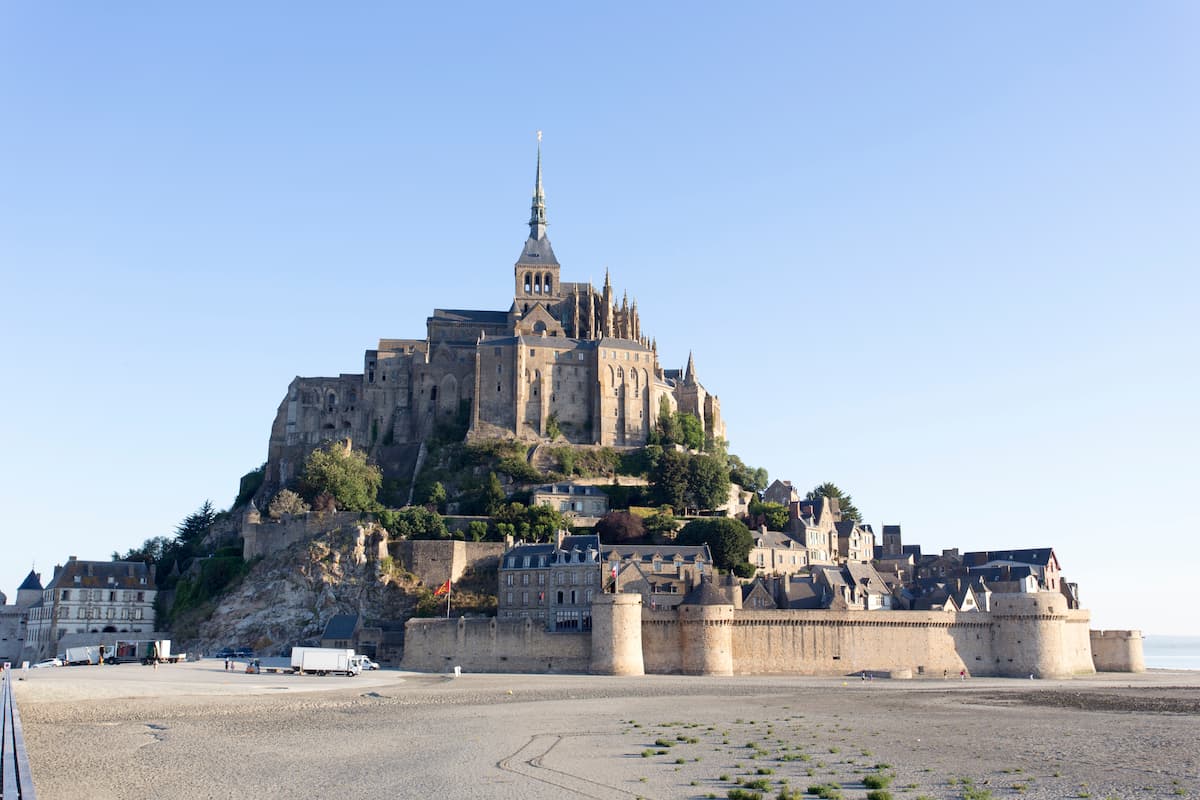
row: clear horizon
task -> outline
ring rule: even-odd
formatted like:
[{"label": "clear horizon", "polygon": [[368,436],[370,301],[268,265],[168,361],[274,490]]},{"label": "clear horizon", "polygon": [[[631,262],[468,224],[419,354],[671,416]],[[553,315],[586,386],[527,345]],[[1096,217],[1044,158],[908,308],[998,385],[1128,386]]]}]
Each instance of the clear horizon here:
[{"label": "clear horizon", "polygon": [[[508,309],[513,265],[524,239],[539,128],[550,234],[565,280],[611,281],[634,300],[665,368],[681,367],[691,350],[701,381],[720,398],[733,453],[804,489],[831,480],[850,493],[871,525],[902,523],[905,541],[929,551],[1053,547],[1098,627],[1200,635],[1178,567],[1200,566],[1200,514],[1189,498],[1200,483],[1200,358],[1200,116],[1195,4],[1021,3],[993,8],[930,2],[868,9],[764,3],[737,10],[694,6],[499,9],[482,3],[448,11],[374,4],[345,8],[219,2],[197,6],[7,5],[0,18],[0,273],[4,280],[0,336],[7,381],[0,408],[13,429],[0,471],[0,589],[11,601],[33,562],[45,579],[69,556],[101,560],[172,530],[207,499],[227,509],[243,474],[264,462],[270,423],[292,377],[355,372],[380,337],[420,337],[432,308]],[[1147,585],[1162,553],[1169,577]]]}]

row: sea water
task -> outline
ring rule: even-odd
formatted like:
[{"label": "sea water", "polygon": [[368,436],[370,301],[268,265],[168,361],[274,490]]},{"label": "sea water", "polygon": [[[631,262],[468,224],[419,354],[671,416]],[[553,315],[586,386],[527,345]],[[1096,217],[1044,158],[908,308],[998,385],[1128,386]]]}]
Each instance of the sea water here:
[{"label": "sea water", "polygon": [[1200,637],[1189,636],[1145,635],[1143,645],[1144,658],[1147,668],[1156,669],[1191,670],[1200,670]]}]

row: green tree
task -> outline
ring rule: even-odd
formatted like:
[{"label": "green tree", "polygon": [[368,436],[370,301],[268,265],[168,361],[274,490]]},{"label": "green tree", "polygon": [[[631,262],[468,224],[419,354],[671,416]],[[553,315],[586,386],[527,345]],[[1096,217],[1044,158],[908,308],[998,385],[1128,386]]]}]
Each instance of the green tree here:
[{"label": "green tree", "polygon": [[690,456],[688,463],[688,498],[690,503],[701,509],[714,509],[724,507],[728,502],[730,486],[729,474],[724,460],[708,454]]},{"label": "green tree", "polygon": [[473,520],[468,525],[468,536],[471,541],[478,542],[483,541],[487,538],[488,530],[488,524],[480,520]]},{"label": "green tree", "polygon": [[683,527],[676,540],[681,545],[708,545],[713,558],[714,565],[722,569],[736,570],[745,568],[738,565],[748,565],[748,554],[753,545],[753,537],[746,525],[738,520],[725,517],[712,517],[692,520]]},{"label": "green tree", "polygon": [[806,494],[806,500],[817,501],[824,497],[837,500],[841,512],[842,518],[862,522],[862,515],[858,508],[853,503],[851,495],[845,493],[835,484],[831,482],[826,482],[817,486]]},{"label": "green tree", "polygon": [[342,442],[332,442],[314,451],[307,458],[301,477],[301,487],[306,498],[313,499],[324,492],[331,495],[339,508],[352,511],[371,511],[378,507],[376,498],[383,479],[379,467],[368,462],[365,452],[353,449]]},{"label": "green tree", "polygon": [[678,512],[685,509],[688,495],[689,461],[688,455],[673,449],[664,449],[651,473],[650,484],[655,505],[668,505]]},{"label": "green tree", "polygon": [[736,455],[731,454],[726,457],[730,475],[730,480],[751,492],[760,493],[766,489],[768,484],[768,471],[764,468],[752,468],[748,466]]},{"label": "green tree", "polygon": [[654,513],[643,519],[643,526],[648,534],[655,535],[672,534],[676,532],[678,525],[669,506],[663,505]]},{"label": "green tree", "polygon": [[441,516],[423,506],[412,506],[397,510],[385,509],[378,512],[379,521],[391,535],[411,539],[448,539],[450,535]]},{"label": "green tree", "polygon": [[206,500],[197,511],[187,516],[176,528],[175,535],[177,540],[185,545],[197,544],[207,532],[216,519],[217,515],[210,501]]},{"label": "green tree", "polygon": [[495,472],[490,472],[489,475],[488,485],[484,491],[484,504],[485,510],[488,515],[494,515],[498,509],[502,506],[507,498],[500,481]]},{"label": "green tree", "polygon": [[442,483],[440,482],[434,482],[427,492],[422,505],[430,506],[431,510],[435,510],[439,512],[444,512],[447,500],[447,493]]},{"label": "green tree", "polygon": [[679,412],[676,416],[680,439],[676,442],[690,449],[698,451],[703,449],[705,445],[705,437],[703,424],[700,419],[691,413]]},{"label": "green tree", "polygon": [[784,530],[788,523],[790,518],[789,512],[787,507],[779,503],[765,502],[753,499],[749,505],[749,514],[756,521],[760,519],[766,524],[769,530],[778,531]]}]

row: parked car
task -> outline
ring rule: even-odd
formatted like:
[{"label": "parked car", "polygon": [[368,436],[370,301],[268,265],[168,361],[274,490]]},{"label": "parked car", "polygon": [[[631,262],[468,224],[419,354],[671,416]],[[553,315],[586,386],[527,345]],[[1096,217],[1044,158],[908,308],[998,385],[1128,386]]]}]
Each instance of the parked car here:
[{"label": "parked car", "polygon": [[230,648],[223,648],[217,652],[211,657],[219,659],[226,659],[234,657],[235,651]]},{"label": "parked car", "polygon": [[253,657],[254,655],[253,651],[248,649],[238,649],[232,653],[232,658],[243,659],[248,659]]},{"label": "parked car", "polygon": [[63,666],[64,662],[58,658],[50,658],[36,663],[32,665],[32,668],[36,668],[59,667]]},{"label": "parked car", "polygon": [[361,667],[363,671],[372,670],[379,670],[380,668],[379,664],[365,656],[361,656]]}]

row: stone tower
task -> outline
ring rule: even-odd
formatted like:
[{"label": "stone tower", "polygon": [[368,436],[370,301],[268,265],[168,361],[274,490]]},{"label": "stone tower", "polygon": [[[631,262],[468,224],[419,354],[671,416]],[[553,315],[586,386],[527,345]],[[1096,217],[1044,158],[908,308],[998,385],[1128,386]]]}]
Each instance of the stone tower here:
[{"label": "stone tower", "polygon": [[529,222],[529,236],[514,267],[514,310],[522,315],[527,314],[539,301],[545,307],[564,298],[560,281],[560,267],[546,233],[547,225],[545,199],[542,182],[540,141],[542,136],[539,131],[536,175]]},{"label": "stone tower", "polygon": [[641,631],[642,598],[640,594],[619,594],[605,593],[594,597],[592,605],[592,648],[590,672],[594,674],[613,675],[645,675]]},{"label": "stone tower", "polygon": [[730,600],[707,577],[686,596],[678,608],[679,621],[681,628],[682,668],[683,674],[702,675],[733,675],[732,630],[734,607]]}]

